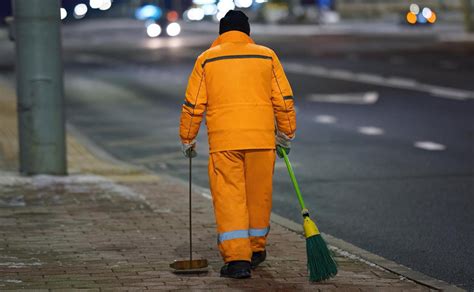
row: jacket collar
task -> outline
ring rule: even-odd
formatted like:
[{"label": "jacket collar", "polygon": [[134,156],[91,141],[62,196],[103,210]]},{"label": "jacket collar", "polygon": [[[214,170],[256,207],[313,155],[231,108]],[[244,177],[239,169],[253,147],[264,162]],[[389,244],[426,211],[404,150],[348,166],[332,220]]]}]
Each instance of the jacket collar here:
[{"label": "jacket collar", "polygon": [[255,43],[248,35],[242,32],[234,30],[230,31],[229,31],[222,34],[212,43],[211,48],[221,44],[224,43],[230,42],[247,43]]}]

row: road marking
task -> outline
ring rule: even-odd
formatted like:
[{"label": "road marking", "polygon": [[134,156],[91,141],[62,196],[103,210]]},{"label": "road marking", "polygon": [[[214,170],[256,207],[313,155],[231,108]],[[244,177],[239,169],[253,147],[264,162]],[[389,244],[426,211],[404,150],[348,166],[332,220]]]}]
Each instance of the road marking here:
[{"label": "road marking", "polygon": [[307,65],[291,62],[284,62],[285,70],[290,73],[328,78],[353,82],[357,82],[362,83],[380,86],[401,89],[407,89],[431,94],[434,96],[458,100],[474,99],[474,91],[446,87],[442,87],[434,85],[417,82],[416,80],[407,78],[393,76],[388,78],[381,75],[365,73],[363,72],[351,72],[347,70],[331,69],[320,66],[312,65]]},{"label": "road marking", "polygon": [[386,79],[386,82],[393,86],[403,88],[416,88],[418,84],[416,80],[407,78],[399,77],[390,77]]},{"label": "road marking", "polygon": [[380,135],[384,134],[384,130],[380,128],[376,127],[368,126],[360,126],[362,127],[358,127],[358,132],[362,134],[369,135]]},{"label": "road marking", "polygon": [[336,122],[337,120],[337,118],[333,116],[329,115],[317,115],[313,120],[318,123],[327,124],[332,124]]},{"label": "road marking", "polygon": [[380,76],[372,74],[362,73],[360,73],[356,76],[359,82],[360,80],[361,82],[373,84],[374,83],[380,83],[384,82],[384,78]]},{"label": "road marking", "polygon": [[200,194],[205,198],[211,200],[212,200],[212,197],[209,193],[203,192]]},{"label": "road marking", "polygon": [[353,79],[355,76],[356,75],[352,72],[345,70],[337,69],[333,69],[328,72],[330,76],[337,78],[346,79]]},{"label": "road marking", "polygon": [[[287,169],[287,167],[285,163],[280,160],[275,162],[275,167],[273,168],[278,169]],[[301,166],[301,164],[297,162],[293,162],[292,160],[291,164],[293,168],[297,168]]]},{"label": "road marking", "polygon": [[434,96],[443,97],[448,97],[452,99],[460,100],[464,100],[470,98],[470,96],[469,92],[463,90],[459,90],[450,88],[429,85],[425,87],[429,92],[431,94]]},{"label": "road marking", "polygon": [[329,71],[328,69],[318,66],[311,66],[310,68],[306,68],[310,71],[308,72],[316,75],[318,74],[322,75],[326,75],[329,74],[330,69]]},{"label": "road marking", "polygon": [[418,141],[414,143],[414,146],[421,149],[431,151],[441,151],[446,149],[446,146],[435,142],[427,141]]},{"label": "road marking", "polygon": [[339,103],[352,104],[373,104],[378,101],[379,95],[377,92],[369,91],[371,92],[357,93],[351,93],[329,94],[311,94],[308,96],[308,100],[315,102]]}]

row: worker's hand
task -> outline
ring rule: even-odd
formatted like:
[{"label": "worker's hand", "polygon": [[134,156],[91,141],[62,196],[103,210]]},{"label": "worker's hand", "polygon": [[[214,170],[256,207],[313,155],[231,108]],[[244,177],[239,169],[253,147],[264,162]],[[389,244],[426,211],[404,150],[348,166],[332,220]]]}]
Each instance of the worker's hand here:
[{"label": "worker's hand", "polygon": [[279,131],[277,131],[275,138],[276,139],[276,143],[277,153],[278,157],[283,158],[283,153],[282,155],[281,150],[284,150],[287,155],[289,154],[291,147],[291,141],[295,138],[290,138],[283,133]]},{"label": "worker's hand", "polygon": [[185,157],[189,158],[193,158],[197,156],[197,153],[195,149],[196,143],[197,142],[193,140],[192,142],[188,144],[184,143],[182,145],[182,151]]},{"label": "worker's hand", "polygon": [[276,145],[276,148],[277,154],[279,158],[283,158],[284,157],[282,153],[282,151],[286,151],[284,152],[288,155],[290,151],[290,148],[285,148],[278,145]]}]

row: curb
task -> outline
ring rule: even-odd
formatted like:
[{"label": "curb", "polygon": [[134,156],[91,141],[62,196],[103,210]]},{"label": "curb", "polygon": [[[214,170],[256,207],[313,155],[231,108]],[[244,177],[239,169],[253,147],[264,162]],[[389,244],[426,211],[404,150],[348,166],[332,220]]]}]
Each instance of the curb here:
[{"label": "curb", "polygon": [[[325,240],[330,246],[335,247],[336,251],[345,251],[349,253],[349,256],[355,256],[364,262],[370,265],[375,265],[385,270],[430,288],[442,291],[466,291],[456,286],[448,283],[431,277],[390,260],[384,258],[356,246],[343,240],[322,232],[322,234]],[[301,225],[278,215],[272,212],[271,220],[276,223],[292,231],[302,234],[303,230]]]},{"label": "curb", "polygon": [[[369,265],[375,265],[382,269],[425,286],[431,289],[443,291],[451,291],[456,292],[465,290],[441,280],[436,279],[419,272],[413,270],[407,267],[372,253],[326,233],[322,233],[325,240],[330,246],[332,250],[363,262]],[[147,174],[157,175],[156,173],[146,168],[122,161],[113,156],[83,134],[75,127],[68,123],[67,128],[68,132],[87,148],[93,155],[108,162],[117,164],[121,166],[140,170]],[[302,225],[276,214],[272,212],[271,217],[271,221],[291,231],[303,235]],[[204,197],[211,200],[210,189],[193,184],[194,191],[199,193]],[[165,174],[160,173],[160,177],[183,185],[188,186],[188,182],[180,178]]]}]

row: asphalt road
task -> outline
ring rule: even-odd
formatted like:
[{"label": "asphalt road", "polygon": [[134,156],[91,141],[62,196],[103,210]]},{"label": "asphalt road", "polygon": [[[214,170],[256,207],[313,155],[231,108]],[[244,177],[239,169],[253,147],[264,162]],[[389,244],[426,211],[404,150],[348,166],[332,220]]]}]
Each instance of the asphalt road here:
[{"label": "asphalt road", "polygon": [[[474,82],[474,44],[443,43],[430,36],[381,36],[329,35],[292,37],[273,35],[256,37],[256,42],[271,46],[283,61],[296,98],[298,121],[297,137],[290,155],[308,206],[322,231],[343,239],[360,247],[424,273],[468,289],[474,289],[474,253],[472,247],[474,240]],[[179,115],[188,76],[198,54],[209,46],[215,35],[209,33],[185,31],[179,38],[146,39],[140,26],[130,25],[119,29],[98,24],[65,28],[66,91],[68,120],[110,153],[123,160],[187,179],[187,160],[182,157],[178,137]],[[274,182],[274,212],[300,223],[299,207],[282,161],[277,161]],[[198,156],[194,163],[195,182],[207,188],[207,131],[202,127],[198,141]],[[5,77],[11,72],[7,62],[0,67]]]}]

